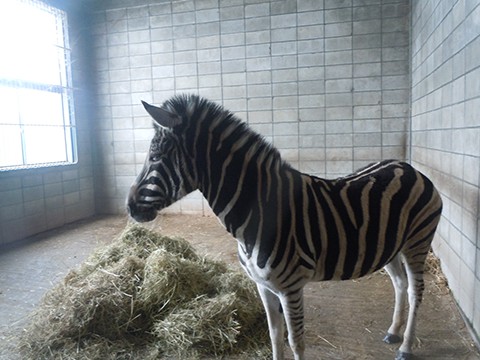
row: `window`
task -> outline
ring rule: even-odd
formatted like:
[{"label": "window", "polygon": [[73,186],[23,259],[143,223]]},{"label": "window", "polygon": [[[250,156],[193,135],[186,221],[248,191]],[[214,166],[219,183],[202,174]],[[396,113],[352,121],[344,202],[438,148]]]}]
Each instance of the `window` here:
[{"label": "window", "polygon": [[1,0],[0,6],[0,170],[35,167],[56,164],[67,164],[75,161],[75,130],[73,112],[73,92],[70,73],[70,50],[68,42],[67,19],[65,12],[35,0]]}]

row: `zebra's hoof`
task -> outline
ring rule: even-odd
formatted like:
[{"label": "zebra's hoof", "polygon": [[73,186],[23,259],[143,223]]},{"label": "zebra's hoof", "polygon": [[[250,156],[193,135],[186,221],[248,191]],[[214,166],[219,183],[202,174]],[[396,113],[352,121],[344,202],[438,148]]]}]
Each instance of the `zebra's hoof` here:
[{"label": "zebra's hoof", "polygon": [[400,336],[389,333],[386,333],[388,334],[384,337],[383,341],[388,344],[393,344],[401,342],[401,338]]},{"label": "zebra's hoof", "polygon": [[395,359],[396,360],[413,360],[414,358],[412,353],[403,352],[398,350]]}]

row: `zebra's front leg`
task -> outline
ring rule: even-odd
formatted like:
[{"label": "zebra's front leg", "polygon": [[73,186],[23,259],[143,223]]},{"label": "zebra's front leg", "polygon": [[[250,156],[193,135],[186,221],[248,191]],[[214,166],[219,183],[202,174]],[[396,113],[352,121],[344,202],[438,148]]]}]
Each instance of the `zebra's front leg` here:
[{"label": "zebra's front leg", "polygon": [[288,332],[288,338],[290,347],[294,355],[294,360],[304,360],[305,343],[304,340],[304,317],[303,294],[303,287],[291,291],[286,295],[280,296],[283,311]]},{"label": "zebra's front leg", "polygon": [[257,287],[266,312],[269,329],[269,333],[271,341],[273,357],[274,360],[284,360],[284,323],[282,313],[282,307],[278,296],[270,291],[270,290],[257,283]]}]

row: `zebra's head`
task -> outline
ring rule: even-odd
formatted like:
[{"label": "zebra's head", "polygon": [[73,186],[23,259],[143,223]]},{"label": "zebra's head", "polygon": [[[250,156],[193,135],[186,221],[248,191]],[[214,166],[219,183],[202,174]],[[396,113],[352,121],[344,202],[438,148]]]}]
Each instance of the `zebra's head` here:
[{"label": "zebra's head", "polygon": [[182,127],[182,116],[166,103],[161,107],[156,107],[142,101],[143,105],[154,121],[155,134],[151,142],[149,151],[145,161],[144,167],[131,187],[127,200],[127,209],[130,216],[139,222],[146,222],[155,219],[157,212],[194,190],[185,173],[185,152],[178,129]]}]

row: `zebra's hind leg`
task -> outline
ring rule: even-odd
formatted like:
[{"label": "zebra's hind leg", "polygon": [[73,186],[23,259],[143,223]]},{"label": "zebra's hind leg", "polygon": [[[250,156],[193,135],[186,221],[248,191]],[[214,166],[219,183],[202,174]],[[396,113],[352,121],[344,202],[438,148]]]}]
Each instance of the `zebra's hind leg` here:
[{"label": "zebra's hind leg", "polygon": [[405,312],[405,303],[407,291],[407,278],[399,255],[396,255],[390,263],[385,266],[385,269],[391,278],[394,289],[395,297],[395,302],[392,322],[383,341],[389,344],[397,343],[401,342],[401,328],[404,324]]},{"label": "zebra's hind leg", "polygon": [[406,272],[408,280],[408,294],[409,308],[406,328],[405,328],[403,341],[397,353],[396,360],[407,360],[412,359],[412,347],[415,335],[416,317],[418,308],[422,300],[424,288],[424,268],[427,252],[420,252],[415,255],[406,253],[403,257]]},{"label": "zebra's hind leg", "polygon": [[272,348],[273,358],[275,360],[284,360],[284,320],[282,314],[282,307],[278,296],[270,291],[270,290],[257,283],[257,287],[266,312]]}]

